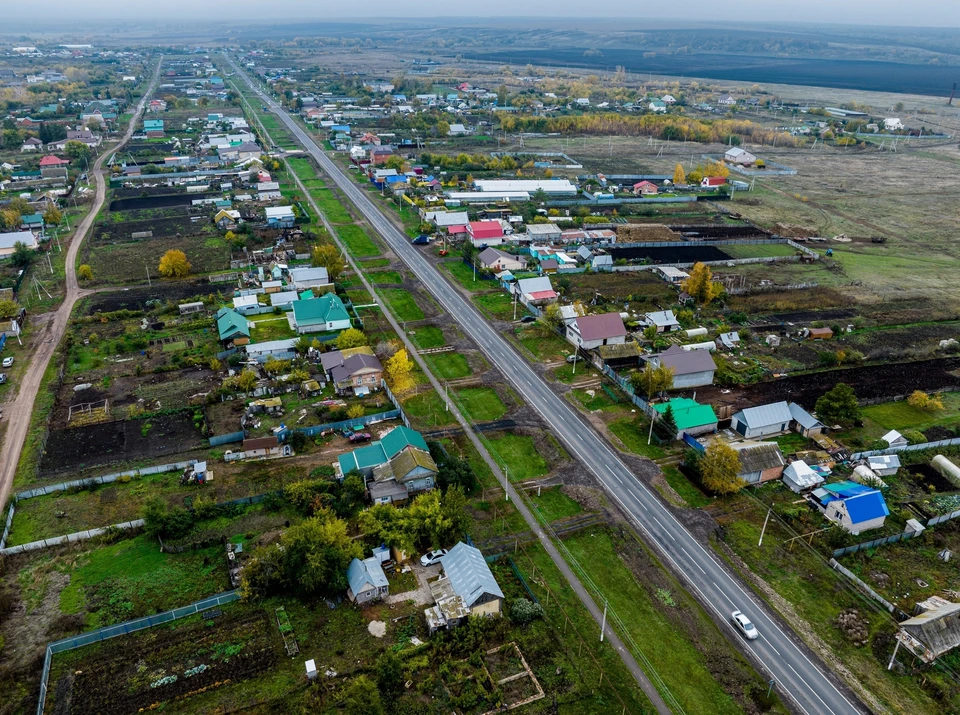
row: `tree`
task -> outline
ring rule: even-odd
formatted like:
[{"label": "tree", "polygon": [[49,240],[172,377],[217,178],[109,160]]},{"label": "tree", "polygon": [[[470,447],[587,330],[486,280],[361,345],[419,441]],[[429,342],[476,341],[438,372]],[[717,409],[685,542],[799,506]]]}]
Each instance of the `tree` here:
[{"label": "tree", "polygon": [[400,349],[389,359],[384,367],[384,376],[393,393],[401,396],[415,388],[415,382],[412,376],[414,364],[408,357],[406,349]]},{"label": "tree", "polygon": [[412,552],[415,547],[414,536],[408,528],[408,522],[406,512],[402,512],[392,504],[376,504],[360,513],[358,518],[361,531],[374,542],[384,544],[402,551]]},{"label": "tree", "polygon": [[326,268],[328,275],[330,281],[335,281],[341,274],[345,267],[345,263],[339,250],[333,244],[322,244],[314,248],[312,252],[312,265]]},{"label": "tree", "polygon": [[445,137],[449,135],[450,129],[450,124],[443,120],[439,120],[436,126],[438,137]]},{"label": "tree", "polygon": [[73,161],[79,162],[88,161],[91,154],[90,148],[84,143],[77,141],[67,141],[64,147],[64,154]]},{"label": "tree", "polygon": [[378,690],[385,696],[395,695],[401,691],[404,683],[403,664],[398,655],[393,650],[388,650],[381,654],[376,663],[376,677]]},{"label": "tree", "polygon": [[43,217],[45,224],[51,226],[57,226],[61,223],[62,217],[61,211],[54,206],[50,206],[44,214]]},{"label": "tree", "polygon": [[365,412],[363,405],[358,404],[352,406],[347,410],[347,414],[348,418],[353,419],[357,419],[364,416]]},{"label": "tree", "polygon": [[443,491],[447,491],[450,487],[457,486],[462,489],[464,493],[469,494],[474,492],[478,485],[478,480],[469,462],[464,459],[454,457],[438,462],[437,486]]},{"label": "tree", "polygon": [[698,170],[694,170],[687,175],[687,183],[693,185],[698,185],[702,182],[703,176],[702,172]]},{"label": "tree", "polygon": [[0,135],[0,143],[4,149],[12,150],[13,149],[19,149],[23,142],[23,135],[18,129],[12,128],[5,128]]},{"label": "tree", "polygon": [[640,391],[650,401],[656,395],[673,388],[674,373],[673,368],[663,365],[655,367],[649,361],[642,371],[634,372],[631,376],[631,382],[636,390]]},{"label": "tree", "polygon": [[20,307],[16,300],[4,299],[0,301],[0,319],[8,319],[14,317],[19,313]]},{"label": "tree", "polygon": [[236,386],[236,388],[242,392],[251,392],[256,386],[258,380],[257,375],[254,371],[245,368],[239,375],[234,378]]},{"label": "tree", "polygon": [[380,695],[375,684],[364,675],[360,675],[352,681],[343,694],[343,703],[346,715],[383,715],[384,711]]},{"label": "tree", "polygon": [[340,333],[334,341],[336,348],[340,350],[366,346],[369,342],[366,336],[361,330],[354,328],[348,328]]},{"label": "tree", "polygon": [[177,538],[186,534],[193,526],[194,517],[192,513],[182,507],[172,507],[162,498],[157,495],[148,499],[144,504],[141,514],[144,521],[144,530],[149,535],[164,538]]},{"label": "tree", "polygon": [[827,425],[836,424],[850,426],[860,419],[860,410],[854,390],[848,385],[844,383],[837,383],[837,385],[818,399],[815,405],[815,410],[819,419]]},{"label": "tree", "polygon": [[77,270],[77,277],[79,280],[88,281],[93,280],[94,275],[91,266],[87,264],[81,264]]},{"label": "tree", "polygon": [[176,249],[169,249],[162,257],[159,263],[159,272],[163,277],[170,278],[180,278],[189,275],[191,271],[191,265],[183,251]]},{"label": "tree", "polygon": [[709,304],[712,300],[722,293],[723,287],[720,283],[714,282],[712,278],[712,270],[702,262],[697,262],[690,271],[689,277],[682,282],[681,288],[696,300],[701,305]]},{"label": "tree", "polygon": [[674,171],[673,178],[673,185],[682,185],[686,184],[687,179],[683,168],[681,164],[677,163]]},{"label": "tree", "polygon": [[908,404],[916,409],[932,411],[939,411],[944,409],[942,398],[938,395],[929,395],[920,390],[915,390],[907,399]]},{"label": "tree", "polygon": [[654,423],[654,429],[661,438],[668,441],[672,441],[676,439],[678,431],[673,410],[672,405],[668,404],[664,412]]},{"label": "tree", "polygon": [[36,251],[23,242],[17,241],[14,245],[14,250],[11,256],[11,263],[18,268],[27,268],[33,261]]},{"label": "tree", "polygon": [[353,558],[362,558],[363,552],[360,544],[352,539],[348,533],[346,522],[327,513],[322,513],[286,530],[281,536],[282,552],[282,574],[285,585],[304,597],[339,595],[347,588],[346,569]]},{"label": "tree", "polygon": [[722,495],[734,493],[740,490],[745,483],[739,476],[741,464],[738,452],[726,442],[718,438],[712,442],[699,462],[699,467],[701,478],[705,487],[712,492]]}]

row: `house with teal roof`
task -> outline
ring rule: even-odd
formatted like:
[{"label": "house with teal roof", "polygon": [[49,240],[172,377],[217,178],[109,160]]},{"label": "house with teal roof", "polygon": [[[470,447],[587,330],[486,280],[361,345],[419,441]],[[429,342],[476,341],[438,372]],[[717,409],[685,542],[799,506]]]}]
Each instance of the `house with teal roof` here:
[{"label": "house with teal roof", "polygon": [[716,432],[718,423],[718,419],[711,405],[702,405],[689,398],[675,398],[665,402],[654,405],[654,409],[662,416],[670,406],[677,429],[676,439],[681,439],[684,433],[693,436],[709,433]]},{"label": "house with teal roof", "polygon": [[421,434],[405,426],[398,426],[380,440],[339,456],[337,464],[338,475],[341,479],[350,472],[357,471],[363,476],[374,504],[406,501],[410,495],[433,489],[438,469]]},{"label": "house with teal roof", "polygon": [[342,300],[334,292],[329,292],[312,300],[299,300],[293,303],[293,310],[288,317],[291,328],[300,334],[324,332],[342,331],[351,327],[350,317]]},{"label": "house with teal roof", "polygon": [[216,315],[216,321],[220,341],[225,344],[232,341],[235,344],[243,345],[249,342],[250,330],[246,318],[231,308],[221,308]]},{"label": "house with teal roof", "polygon": [[144,132],[149,137],[162,137],[164,134],[164,120],[160,119],[149,119],[144,121]]}]

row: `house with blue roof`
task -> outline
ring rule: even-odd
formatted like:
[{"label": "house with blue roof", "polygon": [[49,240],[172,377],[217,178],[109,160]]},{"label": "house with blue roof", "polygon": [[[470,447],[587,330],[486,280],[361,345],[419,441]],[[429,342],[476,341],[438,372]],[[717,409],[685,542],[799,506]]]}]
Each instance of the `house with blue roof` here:
[{"label": "house with blue roof", "polygon": [[339,479],[354,471],[359,472],[367,483],[369,495],[374,503],[404,502],[412,495],[433,489],[438,468],[421,433],[402,425],[392,430],[380,440],[339,456],[336,465]]},{"label": "house with blue roof", "polygon": [[813,491],[812,496],[818,507],[827,519],[835,522],[846,530],[855,535],[868,530],[882,527],[886,517],[891,514],[881,492],[877,489],[850,481],[843,481],[826,485]]},{"label": "house with blue roof", "polygon": [[347,596],[350,601],[357,604],[365,604],[381,599],[389,593],[389,586],[388,581],[379,561],[376,557],[370,557],[363,560],[354,558],[349,565],[347,571],[347,579],[349,586],[347,592]]}]

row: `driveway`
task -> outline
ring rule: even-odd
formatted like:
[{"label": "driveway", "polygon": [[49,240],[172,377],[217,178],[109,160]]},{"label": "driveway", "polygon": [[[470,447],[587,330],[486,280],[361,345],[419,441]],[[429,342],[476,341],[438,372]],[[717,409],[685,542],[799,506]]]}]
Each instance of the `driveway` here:
[{"label": "driveway", "polygon": [[384,600],[386,603],[391,604],[413,600],[416,605],[428,605],[432,603],[432,599],[428,583],[428,580],[432,579],[440,575],[441,569],[440,565],[436,564],[428,567],[423,567],[417,562],[413,561],[410,565],[419,584],[417,588],[411,591],[395,594],[389,594]]}]

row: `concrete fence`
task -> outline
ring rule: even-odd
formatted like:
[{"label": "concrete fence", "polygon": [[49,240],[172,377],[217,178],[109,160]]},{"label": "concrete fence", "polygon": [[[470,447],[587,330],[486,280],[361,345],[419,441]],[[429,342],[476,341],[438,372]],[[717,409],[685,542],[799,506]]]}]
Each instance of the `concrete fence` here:
[{"label": "concrete fence", "polygon": [[11,500],[9,507],[4,529],[0,538],[0,552],[6,547],[6,542],[10,531],[13,518],[15,511],[15,505],[14,500]]},{"label": "concrete fence", "polygon": [[833,558],[838,558],[845,555],[881,546],[911,539],[920,532],[905,532],[868,541],[837,549],[832,554]]},{"label": "concrete fence", "polygon": [[47,647],[42,671],[37,715],[43,715],[53,654],[78,648],[112,638],[124,635],[189,616],[238,600],[240,596],[238,591],[234,590],[213,596],[182,607],[145,617],[128,621],[50,643]]},{"label": "concrete fence", "polygon": [[857,460],[872,456],[895,454],[902,452],[920,451],[942,447],[947,447],[960,445],[960,438],[949,439],[895,447],[890,447],[885,449],[860,452],[856,453],[851,456],[851,460]]},{"label": "concrete fence", "polygon": [[898,609],[891,603],[882,597],[867,584],[860,579],[848,569],[839,564],[835,559],[831,558],[829,561],[830,566],[845,576],[860,590],[865,594],[883,606],[889,613],[895,613]]},{"label": "concrete fence", "polygon": [[17,554],[69,543],[73,543],[89,539],[103,534],[112,529],[127,530],[141,527],[144,523],[143,519],[139,519],[108,526],[45,539],[7,548],[0,550],[0,555],[8,555]]},{"label": "concrete fence", "polygon": [[109,483],[116,481],[123,477],[133,478],[175,471],[181,471],[189,466],[198,463],[195,459],[182,462],[146,467],[127,471],[45,486],[23,491],[15,494],[14,501],[32,498],[66,490],[72,488],[90,486]]}]

